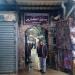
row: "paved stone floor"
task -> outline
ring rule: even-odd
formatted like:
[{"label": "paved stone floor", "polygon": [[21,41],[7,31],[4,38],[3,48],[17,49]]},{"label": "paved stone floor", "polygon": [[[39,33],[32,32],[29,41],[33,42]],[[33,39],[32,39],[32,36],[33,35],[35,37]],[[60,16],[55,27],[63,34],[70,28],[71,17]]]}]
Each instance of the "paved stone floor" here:
[{"label": "paved stone floor", "polygon": [[47,70],[47,72],[45,74],[41,74],[41,73],[35,70],[35,71],[28,72],[22,71],[17,75],[69,75],[67,74],[66,73],[54,70]]}]

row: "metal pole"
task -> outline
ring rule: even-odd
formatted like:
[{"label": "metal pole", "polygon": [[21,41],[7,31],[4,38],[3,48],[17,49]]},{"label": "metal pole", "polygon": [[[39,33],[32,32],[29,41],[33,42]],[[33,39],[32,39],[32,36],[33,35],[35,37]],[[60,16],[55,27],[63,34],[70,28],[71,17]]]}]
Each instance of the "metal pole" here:
[{"label": "metal pole", "polygon": [[74,4],[68,13],[66,17],[66,19],[69,17],[75,8],[75,6]]}]

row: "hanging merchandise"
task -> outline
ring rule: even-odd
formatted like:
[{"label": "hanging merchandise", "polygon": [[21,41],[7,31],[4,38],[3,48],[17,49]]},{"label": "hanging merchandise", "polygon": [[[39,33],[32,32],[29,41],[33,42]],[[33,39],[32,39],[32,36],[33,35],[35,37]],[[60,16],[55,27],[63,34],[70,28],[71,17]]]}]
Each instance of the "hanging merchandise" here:
[{"label": "hanging merchandise", "polygon": [[65,50],[64,53],[64,66],[65,72],[71,72],[72,68],[72,53],[70,49],[69,51]]},{"label": "hanging merchandise", "polygon": [[[70,35],[70,31],[68,22],[64,20],[59,20],[61,21],[57,22],[56,26],[57,24],[56,28],[57,26],[56,37],[56,44],[58,52],[58,66],[59,70],[64,71],[66,71],[67,69],[68,74],[70,70],[71,72],[72,70],[72,53],[71,44]],[[66,70],[65,70],[65,69],[66,69]]]},{"label": "hanging merchandise", "polygon": [[58,52],[58,68],[59,70],[63,70],[63,50],[59,49]]},{"label": "hanging merchandise", "polygon": [[73,17],[69,17],[68,20],[69,27],[70,31],[70,34],[72,46],[72,60],[73,66],[72,64],[73,68],[73,75],[75,75],[75,19]]}]

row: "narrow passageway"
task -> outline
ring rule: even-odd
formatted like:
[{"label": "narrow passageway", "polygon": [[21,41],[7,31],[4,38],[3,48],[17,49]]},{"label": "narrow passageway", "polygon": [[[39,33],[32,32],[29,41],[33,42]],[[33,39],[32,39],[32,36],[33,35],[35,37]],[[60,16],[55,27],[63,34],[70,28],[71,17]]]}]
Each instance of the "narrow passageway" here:
[{"label": "narrow passageway", "polygon": [[19,72],[19,74],[17,75],[69,75],[66,73],[62,72],[50,69],[51,70],[47,70],[47,72],[43,74],[37,71],[26,72],[24,71]]}]

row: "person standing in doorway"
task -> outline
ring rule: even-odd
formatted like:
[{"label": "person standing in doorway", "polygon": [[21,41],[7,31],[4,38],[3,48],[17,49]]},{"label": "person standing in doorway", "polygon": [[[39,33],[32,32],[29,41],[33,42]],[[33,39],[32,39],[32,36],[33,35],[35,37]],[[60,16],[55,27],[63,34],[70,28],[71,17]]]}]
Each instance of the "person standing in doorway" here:
[{"label": "person standing in doorway", "polygon": [[27,48],[25,51],[25,64],[27,68],[28,71],[30,71],[30,68],[31,64],[30,66],[31,60],[31,54],[32,44],[30,43],[28,43]]},{"label": "person standing in doorway", "polygon": [[41,40],[40,40],[37,48],[37,52],[40,62],[40,71],[43,73],[47,72],[46,71],[46,60],[48,52],[48,50],[46,44],[43,44],[45,43]]}]

